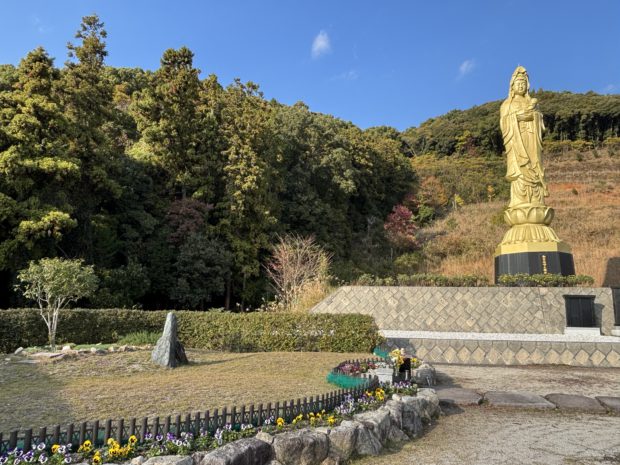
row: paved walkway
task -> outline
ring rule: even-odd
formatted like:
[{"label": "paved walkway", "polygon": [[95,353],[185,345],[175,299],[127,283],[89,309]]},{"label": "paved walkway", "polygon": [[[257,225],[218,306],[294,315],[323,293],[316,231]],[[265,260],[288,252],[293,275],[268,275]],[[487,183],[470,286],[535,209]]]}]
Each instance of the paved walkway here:
[{"label": "paved walkway", "polygon": [[556,410],[497,409],[484,407],[444,408],[445,413],[434,426],[419,439],[408,442],[378,457],[369,457],[353,462],[354,465],[553,465],[616,465],[620,463],[620,416],[579,413],[566,413]]},{"label": "paved walkway", "polygon": [[523,391],[543,395],[554,393],[560,393],[590,396],[620,396],[620,368],[589,368],[558,365],[504,366],[479,366],[436,364],[437,376],[437,388],[454,387],[472,389],[480,392],[495,391]]},{"label": "paved walkway", "polygon": [[457,465],[607,465],[620,464],[620,369],[583,368],[563,366],[536,366],[516,367],[437,365],[437,391],[445,414],[419,439],[407,442],[377,457],[370,457],[355,461],[354,465]]}]

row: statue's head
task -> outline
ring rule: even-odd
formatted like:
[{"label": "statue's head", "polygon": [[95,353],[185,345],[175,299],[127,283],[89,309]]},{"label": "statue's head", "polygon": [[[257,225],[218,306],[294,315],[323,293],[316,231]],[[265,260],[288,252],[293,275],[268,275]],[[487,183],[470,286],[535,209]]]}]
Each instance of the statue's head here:
[{"label": "statue's head", "polygon": [[510,83],[509,96],[512,97],[515,95],[519,95],[523,96],[529,92],[529,78],[526,70],[523,66],[518,66],[513,73]]}]

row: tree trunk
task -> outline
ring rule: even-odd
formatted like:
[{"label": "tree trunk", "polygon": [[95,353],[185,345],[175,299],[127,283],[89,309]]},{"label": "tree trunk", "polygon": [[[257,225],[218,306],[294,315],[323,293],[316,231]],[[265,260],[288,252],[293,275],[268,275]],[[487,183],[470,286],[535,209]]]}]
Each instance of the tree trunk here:
[{"label": "tree trunk", "polygon": [[230,310],[231,292],[231,288],[232,286],[230,277],[228,277],[226,281],[225,305],[225,310],[228,311]]}]

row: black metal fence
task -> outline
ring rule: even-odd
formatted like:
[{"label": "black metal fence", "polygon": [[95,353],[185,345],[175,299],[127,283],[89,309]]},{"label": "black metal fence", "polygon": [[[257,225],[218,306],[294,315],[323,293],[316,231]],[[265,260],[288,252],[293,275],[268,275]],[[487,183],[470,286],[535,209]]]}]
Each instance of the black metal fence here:
[{"label": "black metal fence", "polygon": [[169,432],[178,437],[182,432],[190,432],[195,435],[205,432],[213,433],[227,424],[238,426],[242,424],[251,424],[256,427],[263,426],[266,419],[282,417],[287,423],[300,414],[306,414],[323,410],[332,411],[343,402],[348,394],[359,398],[366,390],[378,388],[379,383],[376,377],[368,380],[364,385],[349,389],[333,391],[329,393],[296,400],[263,404],[217,409],[210,411],[190,413],[183,415],[135,419],[137,418],[86,422],[78,424],[69,424],[63,427],[57,425],[50,428],[43,427],[38,429],[16,430],[6,434],[0,433],[0,454],[5,453],[17,447],[27,450],[36,444],[45,443],[48,447],[54,444],[80,444],[89,439],[96,447],[105,444],[110,437],[122,444],[132,435],[136,436],[140,443],[144,441],[147,434],[166,436]]}]

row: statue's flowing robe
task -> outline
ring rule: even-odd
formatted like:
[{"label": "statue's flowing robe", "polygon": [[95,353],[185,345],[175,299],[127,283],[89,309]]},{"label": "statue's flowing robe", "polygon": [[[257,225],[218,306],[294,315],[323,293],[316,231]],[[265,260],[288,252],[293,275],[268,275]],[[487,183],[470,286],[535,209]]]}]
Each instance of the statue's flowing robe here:
[{"label": "statue's flowing robe", "polygon": [[509,97],[502,104],[500,110],[500,125],[507,156],[507,170],[506,177],[511,183],[511,199],[509,207],[536,205],[544,205],[544,197],[548,196],[541,159],[542,147],[542,132],[544,128],[541,112],[535,111],[533,121],[517,121],[517,114],[526,110],[530,101],[529,97],[519,101]]}]

